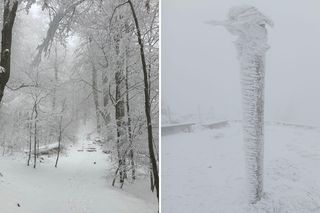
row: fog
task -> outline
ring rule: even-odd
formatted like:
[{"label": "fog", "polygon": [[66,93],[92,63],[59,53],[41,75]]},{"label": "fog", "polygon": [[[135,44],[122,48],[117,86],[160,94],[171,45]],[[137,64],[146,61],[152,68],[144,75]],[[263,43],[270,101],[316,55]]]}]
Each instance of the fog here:
[{"label": "fog", "polygon": [[229,0],[222,1],[212,0],[162,0],[162,7],[162,84],[162,101],[171,108],[171,112],[181,114],[196,113],[200,105],[202,111],[210,111],[220,119],[241,119],[240,68],[233,40],[237,39],[223,28],[210,26],[202,23],[207,20],[224,20],[231,6],[242,4],[253,5],[273,20],[275,25],[272,29],[268,27],[270,48],[267,53],[266,58],[265,109],[265,119],[313,125],[320,126],[320,56],[320,2],[316,0],[249,1]]}]

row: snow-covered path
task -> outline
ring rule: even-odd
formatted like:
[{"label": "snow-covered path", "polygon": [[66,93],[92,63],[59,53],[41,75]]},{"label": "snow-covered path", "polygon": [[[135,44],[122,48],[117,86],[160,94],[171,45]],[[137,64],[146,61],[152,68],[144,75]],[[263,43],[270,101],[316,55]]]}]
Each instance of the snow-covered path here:
[{"label": "snow-covered path", "polygon": [[[3,174],[0,185],[0,198],[1,202],[0,213],[6,213],[22,212],[25,213],[49,213],[53,212],[66,213],[103,213],[107,212],[114,213],[149,213],[158,211],[156,205],[134,197],[134,196],[123,191],[110,187],[110,181],[106,181],[106,176],[108,164],[107,155],[103,154],[98,146],[85,141],[70,149],[67,156],[62,156],[59,161],[58,168],[54,168],[54,159],[48,160],[43,164],[39,164],[36,170],[27,166],[20,161],[9,159],[1,159],[0,162],[1,173]],[[86,152],[87,147],[96,147],[98,152]],[[84,148],[84,152],[78,152],[78,150]],[[19,202],[20,207],[16,206]]]}]

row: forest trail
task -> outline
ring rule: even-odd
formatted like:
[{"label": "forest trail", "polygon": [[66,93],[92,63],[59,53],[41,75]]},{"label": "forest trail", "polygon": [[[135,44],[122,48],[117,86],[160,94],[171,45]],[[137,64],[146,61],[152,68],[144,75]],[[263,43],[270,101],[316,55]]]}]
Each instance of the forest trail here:
[{"label": "forest trail", "polygon": [[83,140],[76,145],[70,148],[67,156],[61,156],[59,161],[58,168],[54,168],[54,158],[48,159],[46,158],[44,163],[39,164],[36,169],[27,166],[20,161],[9,159],[1,159],[0,162],[1,173],[3,174],[0,185],[1,212],[6,213],[18,212],[29,213],[49,213],[53,212],[66,213],[103,213],[107,212],[114,213],[148,213],[157,211],[156,206],[145,201],[134,197],[124,191],[121,191],[111,187],[110,182],[106,180],[106,175],[109,161],[106,154],[102,153],[100,147],[86,140]]}]

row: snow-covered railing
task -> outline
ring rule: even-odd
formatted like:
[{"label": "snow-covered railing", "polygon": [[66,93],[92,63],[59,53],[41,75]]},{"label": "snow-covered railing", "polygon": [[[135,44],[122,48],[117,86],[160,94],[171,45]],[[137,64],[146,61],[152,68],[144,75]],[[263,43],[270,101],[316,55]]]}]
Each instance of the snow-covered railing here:
[{"label": "snow-covered railing", "polygon": [[192,130],[192,126],[196,124],[194,123],[180,123],[178,124],[166,124],[162,125],[161,130],[163,136],[167,135],[174,134],[181,132],[191,132]]},{"label": "snow-covered railing", "polygon": [[[278,120],[271,121],[273,120],[267,120],[269,121],[265,121],[264,124],[269,126],[269,125],[273,126],[272,125],[292,127],[306,129],[320,129],[320,127],[302,123],[297,123],[284,121]],[[242,124],[242,120],[229,120],[228,123],[231,124],[233,123],[238,124]]]},{"label": "snow-covered railing", "polygon": [[229,121],[225,120],[221,121],[219,121],[207,123],[202,124],[203,127],[211,129],[214,129],[226,127],[229,123]]},{"label": "snow-covered railing", "polygon": [[296,123],[281,121],[267,121],[264,123],[272,125],[278,125],[292,127],[307,129],[316,129],[320,127],[308,125],[304,124]]}]

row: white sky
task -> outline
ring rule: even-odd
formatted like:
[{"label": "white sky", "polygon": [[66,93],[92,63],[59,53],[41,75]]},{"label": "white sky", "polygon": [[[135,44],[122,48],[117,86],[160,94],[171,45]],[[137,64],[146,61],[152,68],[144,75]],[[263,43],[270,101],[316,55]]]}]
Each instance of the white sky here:
[{"label": "white sky", "polygon": [[182,114],[192,112],[196,113],[199,104],[203,110],[214,108],[215,114],[225,118],[236,119],[241,118],[241,103],[239,65],[236,56],[236,52],[233,42],[236,38],[224,29],[203,24],[204,20],[225,20],[230,7],[241,4],[246,4],[255,6],[274,21],[275,26],[269,30],[269,43],[271,47],[267,53],[266,62],[266,120],[279,120],[316,125],[320,125],[320,0],[272,0],[268,1],[256,0],[249,1],[239,0],[162,0],[162,100],[171,107],[172,111]]}]

